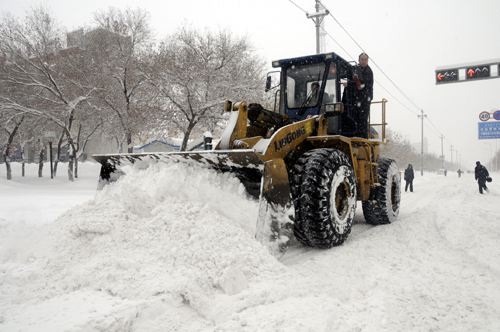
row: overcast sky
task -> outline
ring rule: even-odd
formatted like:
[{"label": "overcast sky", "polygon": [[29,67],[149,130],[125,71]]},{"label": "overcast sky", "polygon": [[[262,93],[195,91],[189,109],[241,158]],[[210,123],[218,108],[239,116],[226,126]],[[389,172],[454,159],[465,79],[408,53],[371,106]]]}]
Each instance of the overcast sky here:
[{"label": "overcast sky", "polygon": [[[441,134],[444,138],[444,154],[449,162],[451,158],[450,146],[457,151],[465,169],[472,169],[476,160],[486,161],[498,146],[497,140],[478,140],[479,114],[483,111],[500,110],[500,78],[496,79],[440,85],[435,85],[435,71],[437,67],[495,59],[500,59],[500,46],[498,34],[500,30],[500,1],[496,0],[426,0],[416,1],[382,0],[376,1],[322,0],[332,15],[325,18],[327,51],[334,51],[348,60],[356,59],[361,51],[358,44],[370,55],[376,83],[374,94],[374,100],[389,99],[387,120],[392,130],[400,132],[413,143],[421,142],[421,121],[417,116],[423,110],[427,117],[424,122],[424,136],[428,138],[430,152],[441,155]],[[177,1],[89,0],[85,1],[57,0],[36,1],[28,0],[0,0],[0,9],[21,17],[31,5],[46,4],[68,30],[91,24],[93,12],[113,6],[120,8],[143,8],[150,12],[153,26],[159,38],[174,31],[183,24],[190,24],[194,27],[228,28],[238,35],[246,35],[254,46],[268,61],[316,53],[314,24],[303,11],[315,12],[315,0],[189,0]],[[344,28],[355,41],[345,33]],[[453,160],[458,156],[454,151]],[[413,163],[419,165],[419,159]]]}]

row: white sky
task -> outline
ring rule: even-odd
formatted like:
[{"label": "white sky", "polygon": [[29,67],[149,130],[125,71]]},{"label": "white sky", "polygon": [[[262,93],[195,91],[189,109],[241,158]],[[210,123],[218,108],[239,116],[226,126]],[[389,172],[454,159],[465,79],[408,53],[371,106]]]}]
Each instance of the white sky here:
[{"label": "white sky", "polygon": [[[444,151],[447,161],[451,159],[450,145],[457,149],[464,168],[473,168],[476,160],[486,161],[499,145],[495,140],[478,140],[479,112],[500,109],[500,78],[481,81],[439,85],[435,85],[434,71],[438,67],[500,58],[500,45],[498,41],[500,0],[480,0],[473,2],[462,0],[425,0],[412,2],[392,0],[370,1],[324,0],[323,3],[354,39],[370,56],[376,82],[374,95],[376,100],[388,99],[388,123],[393,130],[401,132],[414,143],[420,142],[421,132],[421,122],[417,116],[422,108],[427,117],[424,123],[424,135],[429,139],[429,151],[441,155],[441,134],[445,136]],[[47,5],[69,30],[92,22],[92,12],[112,6],[121,8],[138,6],[151,12],[153,26],[159,37],[173,32],[185,22],[196,27],[230,28],[237,35],[247,35],[255,47],[269,61],[315,53],[315,29],[313,23],[299,7],[306,11],[314,12],[315,0],[257,0],[249,1],[217,0],[152,1],[110,0],[67,1],[49,0],[41,2],[25,0],[0,0],[0,9],[21,16],[29,6],[41,3]],[[349,60],[362,52],[330,15],[325,20],[325,29],[342,46],[343,50],[327,35],[327,51],[333,51]],[[396,84],[397,89],[374,64],[374,63]],[[458,156],[454,151],[453,160]]]}]

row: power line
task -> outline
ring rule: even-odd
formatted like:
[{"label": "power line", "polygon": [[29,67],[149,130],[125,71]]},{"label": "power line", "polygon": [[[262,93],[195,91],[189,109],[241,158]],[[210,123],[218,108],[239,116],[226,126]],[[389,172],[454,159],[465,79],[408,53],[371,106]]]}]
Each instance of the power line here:
[{"label": "power line", "polygon": [[442,135],[438,128],[432,123],[432,120],[431,122],[429,118],[429,121],[434,128],[441,134],[439,135]]},{"label": "power line", "polygon": [[[406,95],[399,87],[381,68],[376,62],[373,58],[370,58],[372,62],[375,66],[404,97],[416,108],[420,110],[421,108]],[[363,52],[365,52],[361,46],[349,33],[337,19],[333,15],[329,10],[328,13],[356,45]],[[375,82],[393,98],[406,109],[418,117],[421,117],[417,113],[413,111],[399,100],[377,81]],[[324,28],[321,28],[325,33],[327,35],[350,57],[354,60],[355,58],[346,51]],[[429,130],[439,138],[441,134],[440,130],[433,124],[427,116],[424,116],[434,128],[438,131],[439,135],[436,134],[430,127],[426,125]],[[307,14],[305,10],[291,0],[288,0],[295,6],[302,11]],[[320,4],[326,9],[321,0],[315,0]],[[422,122],[423,124],[424,117],[422,117]],[[446,139],[450,144],[450,142]]]},{"label": "power line", "polygon": [[[337,23],[351,39],[364,53],[364,50],[356,41],[338,21],[331,13],[329,10],[329,14]],[[323,5],[320,0],[316,0],[325,8],[327,7]]]},{"label": "power line", "polygon": [[338,43],[322,26],[321,28],[325,33],[327,35],[340,47],[343,51],[353,59],[355,59]]},{"label": "power line", "polygon": [[306,11],[296,4],[291,0],[288,1],[290,2],[295,5],[295,6],[301,10],[305,13],[307,14],[307,11]]},{"label": "power line", "polygon": [[[405,105],[386,89],[380,82],[376,81],[376,83],[394,99],[399,103],[405,108],[409,111],[415,115],[419,115],[413,111]],[[327,35],[347,54],[351,59],[354,59],[354,57],[350,54],[323,28],[321,28],[325,33]],[[377,67],[378,69],[382,71],[378,66]]]},{"label": "power line", "polygon": [[[421,108],[409,98],[399,87],[382,69],[376,62],[372,57],[371,60],[372,62],[379,70],[392,84],[396,88],[415,108],[419,109]],[[329,14],[342,29],[361,50],[363,52],[365,52],[361,46],[348,32],[342,25],[333,15],[329,10]],[[399,103],[409,111],[415,115],[420,116],[413,111],[396,98],[385,88],[378,82],[376,83],[381,87]],[[427,116],[425,118],[429,121],[434,128],[441,134],[440,130],[434,125]],[[438,137],[440,136],[435,133],[431,128],[426,125],[426,127],[430,129],[430,131]],[[340,46],[338,42],[333,39],[329,33],[326,34]],[[354,59],[352,56],[341,47],[350,57]],[[321,2],[320,0],[316,0],[325,8],[326,8]]]},{"label": "power line", "polygon": [[[372,62],[379,70],[396,88],[410,103],[418,109],[420,109],[420,107],[413,102],[398,86],[398,85],[393,82],[389,77],[378,65],[375,60],[371,57]],[[342,25],[333,15],[330,11],[329,14],[335,21],[344,31],[351,39],[361,50],[362,52],[366,52],[365,51],[359,44],[347,31]],[[326,8],[322,3],[318,0],[319,3],[325,8]]]}]

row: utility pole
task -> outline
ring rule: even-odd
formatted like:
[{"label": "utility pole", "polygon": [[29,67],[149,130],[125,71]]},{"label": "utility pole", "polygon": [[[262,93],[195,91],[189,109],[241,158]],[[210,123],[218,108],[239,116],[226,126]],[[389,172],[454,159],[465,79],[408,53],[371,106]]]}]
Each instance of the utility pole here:
[{"label": "utility pole", "polygon": [[442,161],[442,167],[444,170],[444,159],[445,161],[444,156],[443,143],[443,139],[445,138],[442,134],[441,136],[441,146],[442,154],[441,152],[442,159],[441,157]]},{"label": "utility pole", "polygon": [[451,154],[451,164],[453,164],[453,146],[452,144],[450,148]]},{"label": "utility pole", "polygon": [[[316,29],[316,54],[320,54],[320,28],[323,20],[325,16],[329,14],[329,11],[325,9],[320,11],[320,5],[319,0],[315,0],[316,2],[316,12],[312,14],[306,13],[306,16],[314,21]],[[321,8],[325,8],[323,7],[321,6]]]},{"label": "utility pole", "polygon": [[421,130],[421,176],[423,176],[423,162],[424,144],[423,127],[423,122],[425,117],[427,117],[427,115],[424,115],[423,110],[421,110],[422,115],[417,115],[418,117],[422,119]]}]

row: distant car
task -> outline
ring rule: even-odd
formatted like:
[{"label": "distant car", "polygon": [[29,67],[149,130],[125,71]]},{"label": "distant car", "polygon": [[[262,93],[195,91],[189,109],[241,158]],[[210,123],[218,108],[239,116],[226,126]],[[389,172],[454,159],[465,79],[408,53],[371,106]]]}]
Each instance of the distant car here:
[{"label": "distant car", "polygon": [[445,169],[439,169],[437,172],[438,175],[444,175],[445,171]]}]

